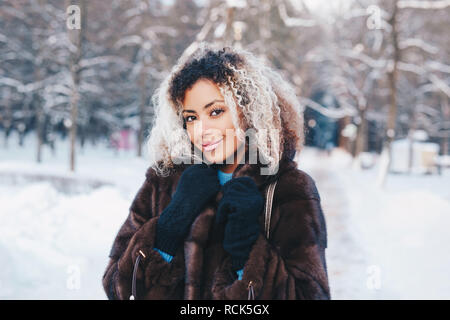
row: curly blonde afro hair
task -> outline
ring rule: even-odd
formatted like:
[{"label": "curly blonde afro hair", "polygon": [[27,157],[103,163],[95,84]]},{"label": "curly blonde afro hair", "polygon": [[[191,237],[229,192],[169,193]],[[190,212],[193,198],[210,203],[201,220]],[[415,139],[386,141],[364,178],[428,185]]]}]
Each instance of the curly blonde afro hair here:
[{"label": "curly blonde afro hair", "polygon": [[[294,88],[276,71],[268,66],[262,59],[243,49],[227,47],[218,47],[203,41],[193,53],[182,55],[167,76],[156,90],[152,98],[155,114],[151,131],[147,140],[147,149],[152,166],[159,175],[167,175],[175,163],[179,163],[180,159],[187,159],[202,162],[197,155],[193,154],[192,144],[187,133],[181,110],[186,90],[190,89],[199,79],[207,79],[212,81],[218,86],[231,113],[239,139],[244,139],[244,130],[252,129],[258,152],[268,166],[269,171],[273,171],[282,157],[293,158],[296,152],[302,149],[304,142],[303,109],[296,96]],[[243,121],[239,121],[237,109],[239,106],[244,116]]]}]

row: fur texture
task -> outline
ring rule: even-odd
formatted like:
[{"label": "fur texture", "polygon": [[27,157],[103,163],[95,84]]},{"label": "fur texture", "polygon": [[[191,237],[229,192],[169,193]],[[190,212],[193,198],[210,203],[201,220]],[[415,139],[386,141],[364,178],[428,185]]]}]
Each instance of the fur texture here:
[{"label": "fur texture", "polygon": [[[253,246],[245,266],[242,280],[237,280],[237,276],[231,269],[231,259],[222,246],[224,231],[224,226],[214,224],[216,210],[222,195],[221,190],[196,218],[184,243],[184,248],[180,248],[169,264],[153,249],[157,219],[169,202],[182,172],[188,165],[184,164],[175,166],[169,176],[161,177],[150,167],[146,173],[146,179],[133,201],[127,218],[116,237],[109,256],[110,260],[103,277],[103,286],[109,299],[128,299],[131,293],[133,267],[140,250],[147,256],[141,260],[137,275],[137,299],[248,299],[249,284],[252,285],[256,299],[331,299],[326,265],[325,252],[327,245],[327,234],[325,221],[320,202],[320,198],[314,180],[306,173],[298,169],[295,161],[283,157],[276,175],[260,175],[259,165],[239,164],[232,177],[247,176],[253,178],[263,196],[268,184],[276,178],[278,182],[274,196],[269,240],[261,233]],[[261,230],[264,230],[264,218],[262,213],[260,217]]]}]

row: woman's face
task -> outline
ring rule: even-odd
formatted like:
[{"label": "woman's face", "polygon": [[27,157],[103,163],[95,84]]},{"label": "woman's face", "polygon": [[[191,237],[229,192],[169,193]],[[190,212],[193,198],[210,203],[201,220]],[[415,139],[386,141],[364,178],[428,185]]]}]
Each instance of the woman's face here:
[{"label": "woman's face", "polygon": [[[212,163],[225,163],[225,160],[234,154],[241,142],[237,139],[230,109],[226,105],[223,96],[215,83],[207,79],[199,79],[190,89],[186,91],[183,103],[183,116],[190,139],[196,148],[202,151],[204,158]],[[238,110],[239,117],[242,117],[240,110]]]}]

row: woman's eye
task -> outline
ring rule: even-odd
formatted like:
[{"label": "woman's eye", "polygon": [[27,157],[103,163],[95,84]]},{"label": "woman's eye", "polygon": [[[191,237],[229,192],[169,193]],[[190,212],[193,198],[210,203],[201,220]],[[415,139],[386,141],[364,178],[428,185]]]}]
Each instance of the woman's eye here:
[{"label": "woman's eye", "polygon": [[222,113],[223,112],[225,111],[222,109],[214,109],[211,113],[212,116],[216,116]]},{"label": "woman's eye", "polygon": [[194,120],[195,119],[191,119],[196,117],[194,116],[189,116],[185,118],[186,123],[187,122],[190,122]]}]

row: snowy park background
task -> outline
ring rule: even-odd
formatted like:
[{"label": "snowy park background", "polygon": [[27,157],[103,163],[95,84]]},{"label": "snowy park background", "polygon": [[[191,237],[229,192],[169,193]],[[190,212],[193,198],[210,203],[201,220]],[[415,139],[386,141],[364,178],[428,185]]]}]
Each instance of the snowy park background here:
[{"label": "snowy park background", "polygon": [[244,47],[265,59],[293,84],[304,111],[306,134],[305,148],[296,158],[300,168],[313,177],[320,193],[328,231],[327,262],[332,299],[450,299],[450,187],[450,0],[337,0],[332,2],[316,0],[135,0],[131,1],[73,0],[0,0],[0,204],[0,299],[106,299],[101,282],[114,236],[127,216],[132,201],[143,182],[148,165],[144,141],[153,121],[152,93],[180,55],[191,52],[203,41]]},{"label": "snowy park background", "polygon": [[[105,146],[88,146],[79,157],[79,172],[71,173],[67,167],[68,144],[63,141],[58,142],[57,154],[52,154],[51,148],[45,148],[42,165],[32,161],[36,140],[29,136],[23,147],[0,148],[0,199],[2,206],[0,213],[0,261],[3,272],[0,277],[0,299],[106,299],[100,281],[108,260],[107,255],[115,235],[127,215],[132,199],[144,180],[146,161],[130,152],[117,152]],[[329,246],[326,250],[332,299],[450,299],[450,280],[448,276],[450,265],[450,234],[447,229],[450,224],[450,170],[444,171],[442,175],[391,175],[384,190],[376,185],[377,167],[364,171],[352,168],[352,157],[340,148],[333,149],[330,155],[318,149],[307,147],[297,158],[299,168],[310,174],[316,181],[322,200],[329,237]],[[62,191],[59,178],[66,179]],[[12,136],[11,142],[19,138]]]}]

